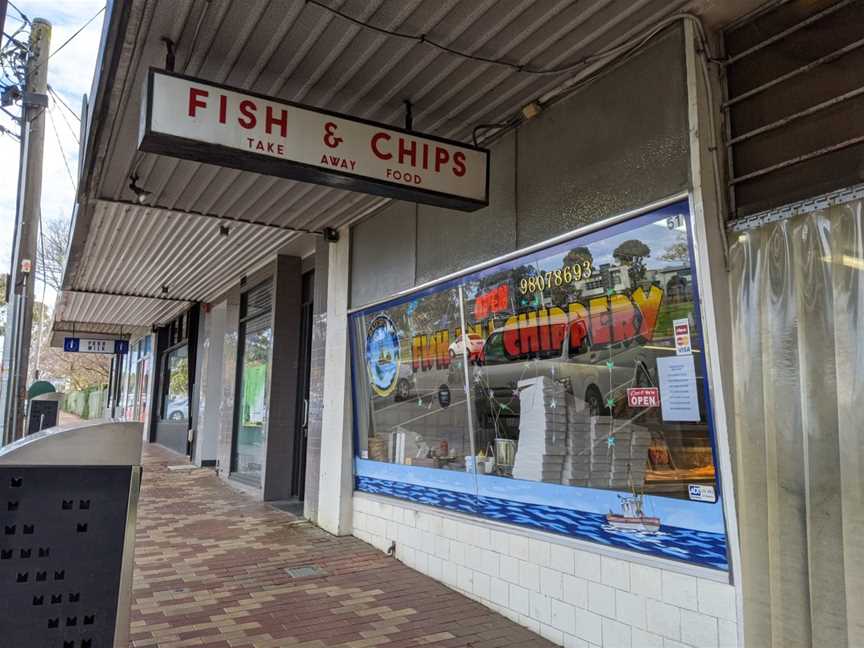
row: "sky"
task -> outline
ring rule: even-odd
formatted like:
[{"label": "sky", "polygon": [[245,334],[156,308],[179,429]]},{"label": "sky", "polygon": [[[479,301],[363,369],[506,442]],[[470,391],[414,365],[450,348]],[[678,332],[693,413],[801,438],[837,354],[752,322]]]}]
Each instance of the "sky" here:
[{"label": "sky", "polygon": [[[66,109],[49,99],[49,112],[46,124],[41,205],[43,218],[61,217],[67,220],[71,218],[74,202],[74,188],[64,163],[64,154],[73,178],[77,180],[79,123]],[[81,112],[82,95],[89,94],[98,51],[104,12],[48,62],[48,83],[77,114]],[[99,11],[105,4],[105,0],[13,0],[14,4],[30,19],[38,17],[48,20],[52,25],[51,54]],[[0,272],[9,272],[12,251],[18,178],[19,148],[17,141],[3,134],[0,138]],[[11,34],[19,27],[20,21],[18,14],[10,5],[4,32]],[[7,115],[0,113],[0,125],[18,132],[19,128]],[[48,288],[45,301],[53,304],[54,293]],[[42,285],[37,283],[36,300],[42,299]]]}]

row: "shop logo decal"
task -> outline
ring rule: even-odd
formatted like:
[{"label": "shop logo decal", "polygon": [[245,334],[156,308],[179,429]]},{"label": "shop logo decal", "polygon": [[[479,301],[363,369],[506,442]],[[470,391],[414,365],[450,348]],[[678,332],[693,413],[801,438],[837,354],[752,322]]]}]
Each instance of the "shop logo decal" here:
[{"label": "shop logo decal", "polygon": [[366,364],[372,388],[377,396],[384,397],[389,396],[394,390],[398,381],[400,358],[400,344],[398,332],[391,319],[385,315],[379,315],[372,320],[367,329],[366,340]]}]

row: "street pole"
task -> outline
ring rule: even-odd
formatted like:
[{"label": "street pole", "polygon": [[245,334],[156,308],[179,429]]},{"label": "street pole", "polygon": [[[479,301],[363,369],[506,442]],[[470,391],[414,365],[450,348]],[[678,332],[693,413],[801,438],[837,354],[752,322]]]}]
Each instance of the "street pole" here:
[{"label": "street pole", "polygon": [[14,337],[5,393],[3,439],[8,443],[24,435],[23,429],[34,304],[34,291],[42,182],[42,173],[47,97],[47,67],[50,49],[51,23],[37,17],[31,24],[23,94],[22,127],[21,145],[24,158],[20,169],[18,210],[10,294],[10,306],[14,302],[14,316],[10,318],[15,327],[9,334]]}]

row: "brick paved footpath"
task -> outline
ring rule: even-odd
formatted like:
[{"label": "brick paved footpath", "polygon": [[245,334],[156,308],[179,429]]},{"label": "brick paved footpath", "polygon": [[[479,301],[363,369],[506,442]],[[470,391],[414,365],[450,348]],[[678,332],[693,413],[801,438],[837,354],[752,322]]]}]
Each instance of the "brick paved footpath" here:
[{"label": "brick paved footpath", "polygon": [[[232,489],[207,469],[171,471],[167,466],[183,463],[177,456],[157,446],[145,447],[144,473],[139,508],[131,623],[131,645],[164,647],[201,646],[216,648],[235,646],[311,648],[342,648],[434,646],[476,648],[549,648],[553,645],[503,617],[407,567],[353,537],[336,537]],[[316,575],[292,577],[288,569],[314,566],[321,570]]]}]

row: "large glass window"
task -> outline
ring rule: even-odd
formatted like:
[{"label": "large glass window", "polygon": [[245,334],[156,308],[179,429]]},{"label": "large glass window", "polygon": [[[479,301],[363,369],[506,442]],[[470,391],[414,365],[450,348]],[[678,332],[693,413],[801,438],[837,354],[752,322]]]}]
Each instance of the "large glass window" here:
[{"label": "large glass window", "polygon": [[165,358],[165,388],[162,411],[162,419],[174,422],[182,422],[188,420],[189,405],[188,401],[189,389],[189,373],[188,348],[185,344],[168,352]]},{"label": "large glass window", "polygon": [[[353,314],[355,408],[358,439],[357,487],[574,535],[586,535],[587,517],[599,527],[589,538],[609,544],[633,545],[632,534],[652,535],[641,549],[656,553],[673,526],[716,534],[697,561],[726,567],[725,543],[710,429],[702,340],[686,202],[598,232],[541,250],[404,298]],[[581,511],[584,515],[567,523],[549,508]]]},{"label": "large glass window", "polygon": [[[459,292],[454,288],[444,288],[357,318],[355,324],[360,335],[362,360],[359,364],[358,397],[365,405],[359,412],[363,422],[359,427],[361,456],[377,461],[463,472],[474,455],[470,441],[464,366],[461,362],[463,338],[459,326]],[[478,352],[483,340],[469,334],[468,341]]]},{"label": "large glass window", "polygon": [[237,405],[235,413],[235,428],[232,455],[232,476],[255,485],[261,485],[265,457],[266,439],[267,398],[272,340],[272,331],[270,311],[272,285],[267,283],[244,294],[241,304],[240,343],[239,349]]}]

